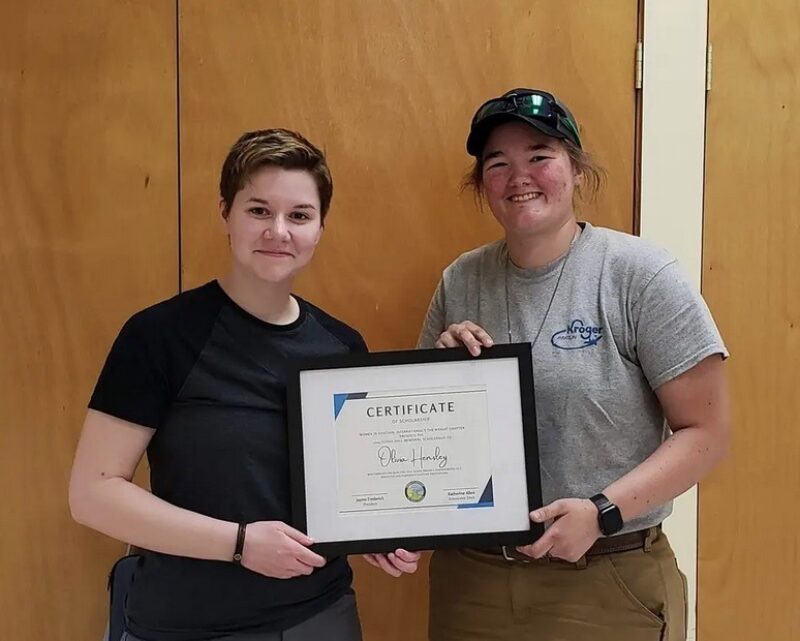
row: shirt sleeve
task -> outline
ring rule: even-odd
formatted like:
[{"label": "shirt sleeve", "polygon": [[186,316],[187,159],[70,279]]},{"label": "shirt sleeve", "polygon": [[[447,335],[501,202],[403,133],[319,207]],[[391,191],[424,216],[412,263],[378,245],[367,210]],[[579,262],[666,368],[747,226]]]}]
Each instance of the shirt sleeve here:
[{"label": "shirt sleeve", "polygon": [[355,331],[355,336],[349,344],[350,351],[356,353],[366,353],[370,351],[366,342],[361,334]]},{"label": "shirt sleeve", "polygon": [[445,329],[445,294],[444,279],[441,279],[430,302],[417,343],[417,349],[426,349],[435,347],[435,343],[441,334]]},{"label": "shirt sleeve", "polygon": [[108,355],[89,403],[90,408],[142,426],[157,429],[161,424],[171,404],[169,380],[167,375],[166,358],[158,332],[142,315],[135,315],[123,326]]},{"label": "shirt sleeve", "polygon": [[673,260],[662,268],[649,280],[633,307],[637,356],[646,377],[654,390],[688,370],[710,355],[718,354],[727,359],[728,352],[705,302],[697,290],[684,275],[677,262]]}]

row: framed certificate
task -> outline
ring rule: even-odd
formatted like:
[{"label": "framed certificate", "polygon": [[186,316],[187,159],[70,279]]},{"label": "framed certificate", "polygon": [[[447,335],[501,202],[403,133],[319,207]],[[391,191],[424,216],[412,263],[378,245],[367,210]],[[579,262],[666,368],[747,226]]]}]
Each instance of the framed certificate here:
[{"label": "framed certificate", "polygon": [[485,348],[479,357],[472,357],[465,348],[385,352],[325,357],[296,363],[288,388],[289,436],[293,525],[315,539],[314,550],[327,555],[459,547],[487,547],[530,543],[543,533],[542,525],[531,523],[528,512],[542,506],[530,343],[522,343]]}]

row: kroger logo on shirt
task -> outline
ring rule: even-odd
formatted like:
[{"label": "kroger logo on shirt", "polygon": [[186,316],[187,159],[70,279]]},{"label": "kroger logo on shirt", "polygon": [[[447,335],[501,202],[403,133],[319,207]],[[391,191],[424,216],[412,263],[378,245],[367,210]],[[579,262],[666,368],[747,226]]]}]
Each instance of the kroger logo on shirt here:
[{"label": "kroger logo on shirt", "polygon": [[603,327],[584,323],[583,319],[575,319],[570,322],[566,329],[559,331],[552,335],[551,342],[554,347],[565,350],[571,350],[587,348],[597,344],[603,338]]}]

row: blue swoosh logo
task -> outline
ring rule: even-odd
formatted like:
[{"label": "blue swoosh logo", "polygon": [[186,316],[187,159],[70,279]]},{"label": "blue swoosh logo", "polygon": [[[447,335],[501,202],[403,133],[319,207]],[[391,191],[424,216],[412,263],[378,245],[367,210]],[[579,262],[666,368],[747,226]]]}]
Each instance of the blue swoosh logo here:
[{"label": "blue swoosh logo", "polygon": [[558,349],[567,350],[574,350],[587,348],[598,344],[603,337],[603,327],[584,323],[583,319],[573,319],[566,329],[555,333],[551,338],[551,344]]}]

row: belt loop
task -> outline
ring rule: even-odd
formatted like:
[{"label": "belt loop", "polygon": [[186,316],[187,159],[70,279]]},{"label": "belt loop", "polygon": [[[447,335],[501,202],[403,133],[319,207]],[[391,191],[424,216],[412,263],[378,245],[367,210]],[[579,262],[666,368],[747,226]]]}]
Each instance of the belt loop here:
[{"label": "belt loop", "polygon": [[586,569],[588,564],[586,555],[584,554],[579,560],[575,562],[575,568],[581,570]]},{"label": "belt loop", "polygon": [[531,560],[531,558],[524,554],[516,550],[513,546],[508,546],[505,545],[501,546],[502,554],[503,558],[507,561],[511,562],[515,561],[523,563],[529,563]]},{"label": "belt loop", "polygon": [[652,544],[657,535],[657,528],[652,527],[647,530],[644,540],[643,547],[644,552],[646,553],[651,552]]}]

